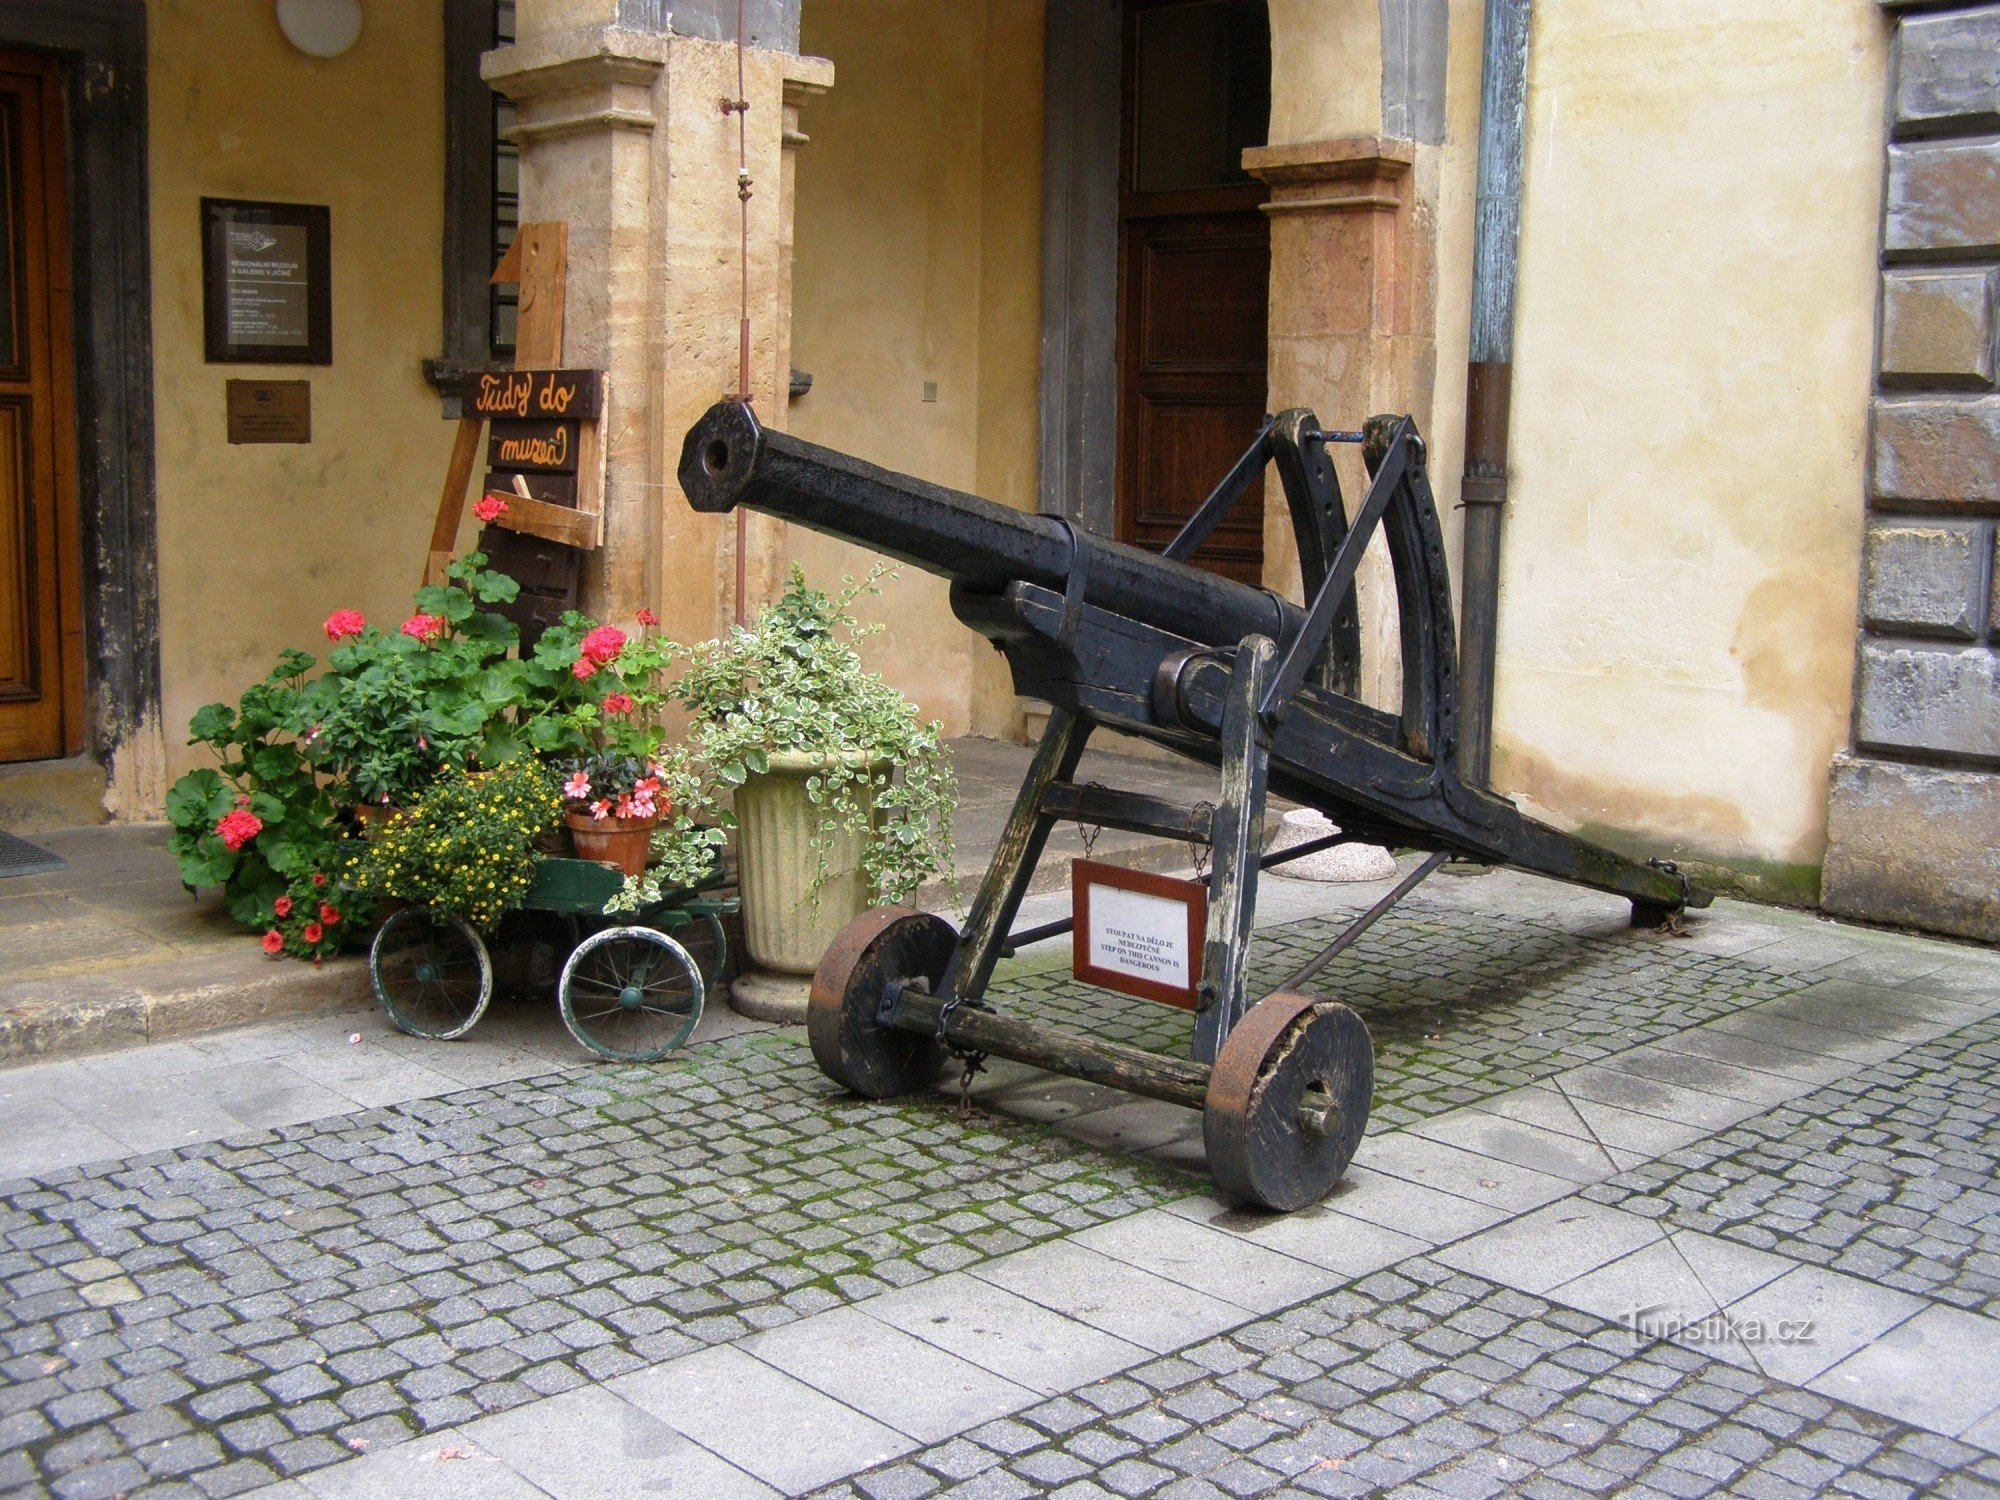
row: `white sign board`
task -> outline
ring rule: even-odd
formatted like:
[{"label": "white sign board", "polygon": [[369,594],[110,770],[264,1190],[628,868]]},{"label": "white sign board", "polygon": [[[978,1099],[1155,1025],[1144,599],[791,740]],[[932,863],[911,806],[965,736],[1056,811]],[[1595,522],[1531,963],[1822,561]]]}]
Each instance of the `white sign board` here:
[{"label": "white sign board", "polygon": [[1074,967],[1078,979],[1125,993],[1193,1008],[1200,975],[1206,916],[1206,889],[1199,883],[1080,860],[1073,865]]}]

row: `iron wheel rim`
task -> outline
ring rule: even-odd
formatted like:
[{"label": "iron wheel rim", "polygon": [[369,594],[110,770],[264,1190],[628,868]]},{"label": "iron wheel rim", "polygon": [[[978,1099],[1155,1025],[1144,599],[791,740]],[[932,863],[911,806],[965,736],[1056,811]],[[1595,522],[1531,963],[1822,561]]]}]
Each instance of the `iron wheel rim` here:
[{"label": "iron wheel rim", "polygon": [[586,938],[570,955],[561,974],[558,998],[564,1025],[578,1042],[598,1055],[621,1062],[653,1062],[682,1046],[700,1020],[707,988],[699,967],[681,944],[654,928],[632,926],[607,928]]},{"label": "iron wheel rim", "polygon": [[411,907],[392,915],[378,930],[370,950],[370,974],[376,997],[393,1023],[406,1034],[439,1041],[460,1038],[478,1022],[490,1002],[493,990],[491,957],[477,931],[458,917],[440,917]]}]

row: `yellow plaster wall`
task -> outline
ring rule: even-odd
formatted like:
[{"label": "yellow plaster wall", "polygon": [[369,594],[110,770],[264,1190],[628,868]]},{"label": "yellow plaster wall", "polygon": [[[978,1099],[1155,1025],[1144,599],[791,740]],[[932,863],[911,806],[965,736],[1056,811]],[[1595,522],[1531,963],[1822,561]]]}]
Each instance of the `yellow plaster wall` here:
[{"label": "yellow plaster wall", "polygon": [[[196,762],[184,743],[187,717],[204,702],[234,698],[286,645],[324,650],[319,624],[336,607],[358,607],[373,621],[393,624],[408,614],[453,436],[419,363],[440,350],[444,135],[442,6],[370,4],[358,44],[340,59],[311,60],[285,42],[268,0],[151,0],[149,7],[153,326],[164,725],[169,776]],[[203,362],[200,199],[203,195],[326,204],[331,208],[333,362],[330,366],[234,366]],[[224,382],[232,377],[310,380],[314,441],[305,446],[229,446],[224,429]]]},{"label": "yellow plaster wall", "polygon": [[[1274,144],[1323,141],[1378,133],[1381,127],[1382,35],[1379,0],[1268,0],[1273,62],[1269,143]],[[1471,10],[1475,7],[1462,3],[1456,9]]]},{"label": "yellow plaster wall", "polygon": [[1817,866],[1823,852],[1827,765],[1848,724],[1889,27],[1876,0],[1552,0],[1536,7],[1512,439],[1514,464],[1499,631],[1496,781],[1547,814],[1750,868]]},{"label": "yellow plaster wall", "polygon": [[[962,0],[947,8],[917,0],[843,0],[804,7],[802,50],[833,60],[838,82],[802,112],[801,128],[812,138],[798,156],[792,362],[815,377],[812,391],[789,408],[790,431],[896,469],[1030,511],[1035,506],[1037,373],[1039,357],[1042,45],[1040,0]],[[1011,734],[1018,718],[1003,666],[988,646],[950,615],[944,581],[907,568],[865,612],[888,628],[867,647],[869,661],[952,733]],[[874,557],[864,550],[792,528],[788,552],[820,587],[866,571]],[[937,382],[936,401],[923,400],[925,381]]]}]

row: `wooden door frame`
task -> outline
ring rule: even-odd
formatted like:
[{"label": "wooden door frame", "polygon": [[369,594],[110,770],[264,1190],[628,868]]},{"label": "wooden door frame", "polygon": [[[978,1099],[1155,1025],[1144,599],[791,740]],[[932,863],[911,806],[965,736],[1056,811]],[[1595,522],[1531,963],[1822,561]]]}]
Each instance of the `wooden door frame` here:
[{"label": "wooden door frame", "polygon": [[108,761],[125,743],[158,733],[161,702],[157,583],[157,537],[150,303],[146,5],[143,0],[9,0],[0,14],[0,46],[54,54],[62,71],[66,109],[76,427],[77,509],[81,532],[87,704],[82,737],[83,751]]},{"label": "wooden door frame", "polygon": [[[17,205],[20,258],[15,268],[20,368],[31,394],[32,427],[23,431],[22,480],[27,554],[23,559],[32,587],[26,646],[38,681],[31,703],[51,703],[56,718],[53,754],[22,757],[28,759],[61,758],[80,752],[84,741],[84,660],[80,518],[76,495],[75,381],[71,297],[74,267],[70,246],[64,83],[58,61],[47,53],[0,47],[8,78],[33,78],[37,118],[23,135]],[[40,677],[51,656],[43,630],[54,625],[54,680]],[[53,557],[43,554],[36,533],[46,527],[53,533]],[[30,138],[39,144],[32,160],[26,146]],[[53,608],[40,594],[53,591]]]}]

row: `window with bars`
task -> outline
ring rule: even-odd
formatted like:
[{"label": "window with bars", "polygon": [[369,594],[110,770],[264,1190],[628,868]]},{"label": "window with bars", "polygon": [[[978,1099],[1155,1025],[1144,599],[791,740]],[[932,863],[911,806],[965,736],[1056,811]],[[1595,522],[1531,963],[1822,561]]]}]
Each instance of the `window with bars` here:
[{"label": "window with bars", "polygon": [[[490,239],[493,265],[512,243],[519,221],[519,149],[505,134],[514,124],[516,108],[513,102],[496,93],[492,95],[493,124],[491,162],[492,198]],[[515,286],[490,286],[488,348],[493,358],[511,360],[514,348],[518,305]],[[492,46],[511,44],[515,35],[515,0],[493,0]]]},{"label": "window with bars", "polygon": [[444,400],[446,416],[456,416],[459,385],[466,371],[512,363],[517,311],[515,288],[489,286],[492,269],[514,238],[519,219],[519,152],[504,134],[514,123],[515,107],[479,76],[483,54],[512,42],[515,32],[515,0],[443,0],[446,44],[446,197],[443,242],[443,350],[425,363],[425,374]]}]

